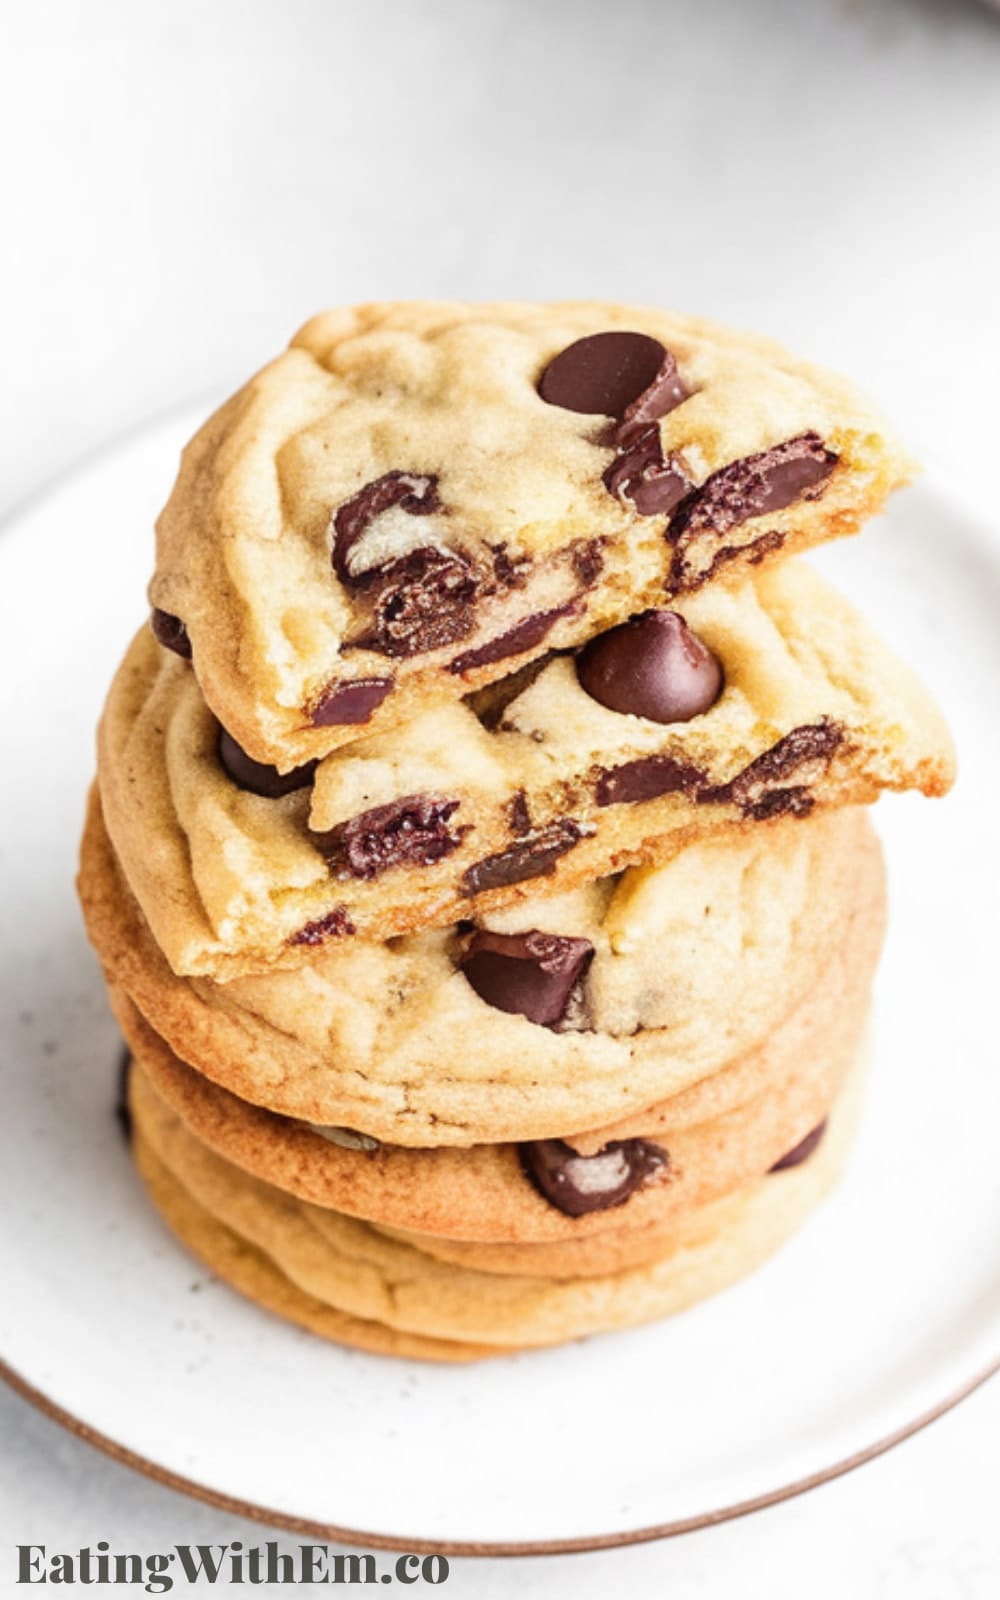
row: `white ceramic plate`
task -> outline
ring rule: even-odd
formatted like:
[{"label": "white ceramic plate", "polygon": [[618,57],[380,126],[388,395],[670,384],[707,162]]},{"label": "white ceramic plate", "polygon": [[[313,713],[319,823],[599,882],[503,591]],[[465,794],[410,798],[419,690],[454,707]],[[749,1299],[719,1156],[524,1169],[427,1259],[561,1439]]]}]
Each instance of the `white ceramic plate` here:
[{"label": "white ceramic plate", "polygon": [[866,1123],[844,1186],[778,1258],[745,1283],[664,1325],[456,1371],[344,1352],[283,1325],[210,1278],[171,1239],[146,1204],[112,1116],[118,1045],[71,888],[96,716],[116,660],[143,611],[153,520],[195,419],[186,414],[127,443],[26,511],[0,539],[0,681],[7,707],[4,731],[0,1175],[0,1351],[9,1377],[64,1421],[159,1477],[249,1511],[372,1544],[511,1547],[614,1543],[716,1519],[824,1479],[909,1432],[975,1385],[1000,1358],[1000,1094],[996,1034],[1000,642],[1000,544],[985,520],[934,481],[907,493],[880,526],[820,558],[927,677],[950,714],[962,758],[961,784],[945,804],[889,799],[878,808],[892,873],[892,929],[878,985],[875,1066]]}]

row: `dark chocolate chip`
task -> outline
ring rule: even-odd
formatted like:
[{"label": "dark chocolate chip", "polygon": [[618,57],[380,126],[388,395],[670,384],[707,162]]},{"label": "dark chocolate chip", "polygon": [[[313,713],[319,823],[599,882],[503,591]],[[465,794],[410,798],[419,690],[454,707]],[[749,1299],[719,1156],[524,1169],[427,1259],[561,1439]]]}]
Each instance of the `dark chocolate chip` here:
[{"label": "dark chocolate chip", "polygon": [[715,534],[724,534],[757,516],[781,510],[801,500],[818,498],[839,460],[839,456],[827,448],[818,434],[809,432],[764,451],[733,462],[715,472],[677,508],[667,533],[673,543],[686,534],[707,530]]},{"label": "dark chocolate chip", "polygon": [[663,416],[688,395],[678,376],[675,358],[659,341],[647,335],[629,331],[611,330],[577,340],[552,359],[538,382],[538,392],[547,403],[579,413],[600,415],[645,422]]},{"label": "dark chocolate chip", "polygon": [[602,769],[595,784],[595,799],[598,806],[605,806],[646,801],[674,792],[695,792],[704,784],[706,775],[701,769],[664,755],[655,755],[636,759],[613,769]]},{"label": "dark chocolate chip", "polygon": [[628,500],[640,515],[669,514],[692,489],[692,483],[675,457],[664,458],[659,428],[655,422],[640,426],[628,424],[616,431],[618,455],[602,476],[608,491],[621,500]]},{"label": "dark chocolate chip", "polygon": [[479,997],[491,1006],[504,1012],[520,1014],[533,1023],[551,1027],[564,1017],[571,993],[593,955],[594,946],[587,939],[552,935],[536,930],[514,934],[501,934],[479,929],[472,936],[461,964],[466,978]]},{"label": "dark chocolate chip", "polygon": [[731,786],[740,797],[740,792],[759,782],[785,778],[805,764],[815,760],[828,760],[843,742],[844,729],[827,717],[816,723],[797,727],[754,760],[733,780]]},{"label": "dark chocolate chip", "polygon": [[116,1078],[116,1093],[114,1107],[114,1115],[126,1143],[131,1143],[133,1128],[133,1120],[129,1103],[128,1090],[131,1062],[131,1054],[128,1048],[123,1046],[118,1059]]},{"label": "dark chocolate chip", "polygon": [[573,600],[546,612],[533,615],[491,640],[456,657],[449,665],[449,672],[459,674],[477,667],[499,661],[535,648],[557,622],[579,610],[580,602]]},{"label": "dark chocolate chip", "polygon": [[572,562],[574,574],[582,591],[587,591],[594,586],[604,567],[603,538],[576,542],[572,549]]},{"label": "dark chocolate chip", "polygon": [[473,604],[478,586],[471,564],[461,555],[428,546],[416,549],[371,573],[373,625],[370,631],[351,641],[352,648],[365,648],[394,658],[406,658],[465,639],[474,628]]},{"label": "dark chocolate chip", "polygon": [[371,880],[388,869],[401,865],[428,866],[442,859],[459,846],[464,830],[452,831],[446,824],[461,802],[425,794],[415,794],[375,807],[324,833],[315,833],[313,837],[333,870],[343,875]]},{"label": "dark chocolate chip", "polygon": [[364,581],[368,576],[366,572],[356,573],[351,570],[351,552],[371,522],[387,510],[397,507],[412,516],[422,516],[440,509],[436,476],[406,472],[396,470],[368,483],[356,494],[337,509],[332,518],[333,536],[331,554],[332,566],[338,578],[347,585]]},{"label": "dark chocolate chip", "polygon": [[735,548],[724,547],[713,558],[711,570],[713,574],[716,569],[721,566],[726,558],[740,555],[749,565],[760,566],[767,557],[780,549],[785,542],[786,534],[776,529],[762,534],[744,546]]},{"label": "dark chocolate chip", "polygon": [[525,790],[521,788],[516,791],[507,804],[507,815],[511,833],[518,838],[522,838],[531,831],[531,822],[530,811]]},{"label": "dark chocolate chip", "polygon": [[227,774],[238,787],[265,798],[277,798],[307,786],[312,782],[317,762],[311,761],[282,774],[273,766],[252,760],[224,728],[220,728],[218,747],[219,760]]},{"label": "dark chocolate chip", "polygon": [[664,724],[687,721],[711,708],[722,690],[723,676],[718,660],[676,612],[651,609],[593,639],[580,653],[575,664],[579,682],[588,695],[613,711],[636,715]]},{"label": "dark chocolate chip", "polygon": [[769,556],[781,548],[786,541],[786,532],[772,528],[743,545],[723,546],[715,551],[710,562],[705,566],[688,571],[688,542],[681,539],[675,546],[666,586],[667,592],[673,594],[694,591],[713,579],[724,566],[733,561],[741,561],[748,565],[759,566]]},{"label": "dark chocolate chip", "polygon": [[154,636],[161,645],[187,660],[192,658],[192,648],[185,624],[181,619],[155,607],[151,612],[150,625]]},{"label": "dark chocolate chip", "polygon": [[799,786],[785,787],[766,792],[758,798],[745,801],[742,805],[742,812],[749,820],[764,821],[783,815],[802,817],[810,814],[815,804],[814,798],[806,788]]},{"label": "dark chocolate chip", "polygon": [[824,1119],[814,1128],[794,1147],[783,1156],[768,1170],[772,1173],[797,1166],[806,1161],[818,1147],[826,1131],[828,1119]]},{"label": "dark chocolate chip", "polygon": [[622,1205],[657,1173],[665,1173],[669,1167],[669,1151],[651,1141],[636,1139],[609,1142],[595,1155],[583,1157],[564,1141],[555,1139],[520,1144],[519,1154],[524,1172],[541,1196],[562,1213],[574,1217]]},{"label": "dark chocolate chip", "polygon": [[679,374],[676,358],[670,350],[664,348],[661,364],[651,383],[625,410],[622,421],[626,424],[643,424],[656,421],[666,415],[689,397],[690,393]]},{"label": "dark chocolate chip", "polygon": [[532,877],[550,875],[560,857],[573,848],[584,835],[580,825],[571,819],[560,819],[539,829],[532,835],[503,851],[485,858],[467,868],[462,879],[463,893],[472,896],[494,888],[508,886]]},{"label": "dark chocolate chip", "polygon": [[494,580],[498,588],[504,590],[519,589],[524,586],[531,563],[528,557],[510,557],[505,540],[491,548]]},{"label": "dark chocolate chip", "polygon": [[345,906],[339,905],[323,916],[308,923],[289,937],[288,944],[295,946],[319,947],[329,939],[353,935],[356,931]]},{"label": "dark chocolate chip", "polygon": [[737,803],[748,817],[759,821],[787,812],[802,816],[812,809],[813,801],[804,785],[796,785],[783,789],[770,789],[812,762],[827,762],[844,741],[844,728],[825,717],[820,722],[795,728],[749,764],[727,783],[703,789],[697,796],[698,803]]},{"label": "dark chocolate chip", "polygon": [[378,678],[374,677],[330,683],[309,715],[313,726],[346,726],[364,723],[383,702],[395,686],[392,677]]}]

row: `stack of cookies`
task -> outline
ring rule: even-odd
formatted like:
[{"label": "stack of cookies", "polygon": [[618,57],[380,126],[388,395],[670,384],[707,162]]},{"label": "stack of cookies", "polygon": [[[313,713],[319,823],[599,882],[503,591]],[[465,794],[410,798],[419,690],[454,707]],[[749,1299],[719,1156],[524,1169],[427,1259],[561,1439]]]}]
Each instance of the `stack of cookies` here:
[{"label": "stack of cookies", "polygon": [[222,1277],[263,1305],[323,1335],[364,1349],[451,1361],[562,1341],[663,1316],[729,1284],[774,1252],[837,1178],[854,1125],[866,1012],[885,919],[881,855],[864,808],[887,789],[945,793],[954,775],[950,738],[927,692],[838,593],[796,557],[824,539],[855,532],[911,470],[877,416],[849,385],[763,341],[658,312],[579,303],[549,306],[375,305],[318,316],[192,440],[159,527],[152,618],[130,645],[108,695],[82,852],[80,896],[128,1047],[133,1154],[154,1202],[175,1232]]}]

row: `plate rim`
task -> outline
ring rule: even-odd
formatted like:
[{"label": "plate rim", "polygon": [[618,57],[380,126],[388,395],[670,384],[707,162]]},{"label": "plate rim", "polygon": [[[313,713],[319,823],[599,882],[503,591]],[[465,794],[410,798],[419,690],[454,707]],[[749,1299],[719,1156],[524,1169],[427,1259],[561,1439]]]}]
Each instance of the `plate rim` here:
[{"label": "plate rim", "polygon": [[[946,1396],[874,1441],[826,1466],[743,1500],[686,1517],[615,1532],[546,1539],[514,1540],[427,1539],[353,1528],[285,1512],[225,1492],[177,1472],[113,1438],[64,1407],[32,1383],[0,1355],[0,1382],[34,1409],[89,1446],[145,1478],[215,1508],[287,1532],[366,1549],[488,1558],[574,1554],[650,1543],[732,1521],[799,1496],[851,1472],[886,1453],[946,1415],[1000,1372],[1000,1350]],[[112,434],[15,499],[0,515],[0,546],[51,499],[68,490],[130,449],[212,406],[213,391],[187,395]],[[945,499],[961,514],[993,534],[985,541],[993,561],[1000,559],[1000,539],[979,496],[960,479],[953,464],[930,451],[923,452],[924,468],[912,487]]]},{"label": "plate rim", "polygon": [[51,1400],[0,1357],[0,1379],[16,1394],[62,1428],[120,1464],[161,1485],[210,1506],[286,1532],[310,1536],[358,1548],[477,1558],[554,1556],[614,1549],[654,1542],[730,1522],[797,1497],[849,1473],[892,1450],[950,1412],[1000,1372],[1000,1353],[951,1394],[869,1445],[813,1473],[741,1501],[703,1513],[621,1532],[541,1540],[493,1541],[411,1538],[356,1529],[300,1517],[236,1497],[179,1474],[118,1442]]}]

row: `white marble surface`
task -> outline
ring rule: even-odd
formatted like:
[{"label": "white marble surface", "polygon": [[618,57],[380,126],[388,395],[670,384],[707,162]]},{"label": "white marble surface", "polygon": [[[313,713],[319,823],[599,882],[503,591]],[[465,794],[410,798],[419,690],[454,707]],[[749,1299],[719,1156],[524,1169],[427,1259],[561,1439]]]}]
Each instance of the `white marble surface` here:
[{"label": "white marble surface", "polygon": [[[321,303],[396,294],[524,297],[587,294],[671,303],[768,330],[866,380],[918,445],[987,495],[996,455],[1000,225],[1000,23],[971,0],[597,0],[389,0],[361,7],[342,0],[149,0],[141,8],[119,0],[39,0],[7,18],[0,67],[3,250],[0,254],[0,512],[105,441],[193,394],[224,391]],[[1000,1588],[1000,1526],[996,1514],[1000,1386],[995,1382],[921,1436],[852,1476],[768,1513],[662,1545],[550,1561],[454,1563],[449,1595],[664,1593],[674,1597],[880,1596],[895,1600],[993,1600]],[[174,1495],[102,1459],[6,1392],[0,1393],[0,1594],[15,1594],[12,1545],[36,1540],[66,1550],[107,1538],[114,1548],[162,1549],[182,1540],[260,1539],[255,1528]],[[545,1439],[542,1422],[524,1419],[532,1449]]]}]

